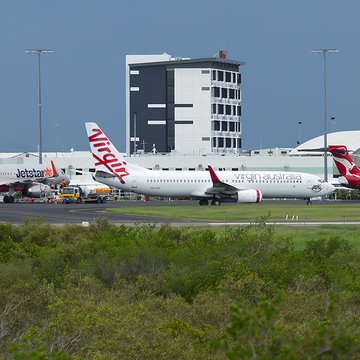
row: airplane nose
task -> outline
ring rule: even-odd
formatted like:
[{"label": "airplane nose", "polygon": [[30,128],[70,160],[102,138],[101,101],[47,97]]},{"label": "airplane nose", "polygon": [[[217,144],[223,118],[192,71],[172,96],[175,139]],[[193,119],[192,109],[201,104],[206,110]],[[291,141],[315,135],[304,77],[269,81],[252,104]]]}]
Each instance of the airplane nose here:
[{"label": "airplane nose", "polygon": [[335,187],[335,186],[329,183],[328,184],[328,191],[332,193],[333,192],[334,192],[336,188]]}]

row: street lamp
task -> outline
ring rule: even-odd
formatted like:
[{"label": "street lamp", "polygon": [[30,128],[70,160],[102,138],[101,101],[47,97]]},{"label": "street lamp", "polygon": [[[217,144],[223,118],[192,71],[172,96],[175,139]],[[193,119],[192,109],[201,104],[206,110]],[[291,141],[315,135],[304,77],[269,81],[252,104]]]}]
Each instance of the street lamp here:
[{"label": "street lamp", "polygon": [[337,49],[321,48],[323,49],[314,49],[310,52],[317,54],[323,54],[323,63],[324,69],[323,67],[324,77],[324,180],[326,181],[328,180],[327,157],[327,97],[326,76],[326,57],[327,53],[337,53],[340,51]]},{"label": "street lamp", "polygon": [[302,123],[300,120],[298,123],[298,138],[297,145],[300,145],[301,141],[301,137],[300,126]]},{"label": "street lamp", "polygon": [[334,132],[335,130],[336,120],[335,122],[336,118],[334,117],[330,117],[331,123],[331,131]]},{"label": "street lamp", "polygon": [[53,50],[49,49],[29,49],[24,51],[26,52],[24,53],[33,54],[37,54],[38,56],[38,96],[39,128],[39,164],[42,164],[42,119],[41,112],[42,108],[41,93],[41,54],[46,54],[53,53]]}]

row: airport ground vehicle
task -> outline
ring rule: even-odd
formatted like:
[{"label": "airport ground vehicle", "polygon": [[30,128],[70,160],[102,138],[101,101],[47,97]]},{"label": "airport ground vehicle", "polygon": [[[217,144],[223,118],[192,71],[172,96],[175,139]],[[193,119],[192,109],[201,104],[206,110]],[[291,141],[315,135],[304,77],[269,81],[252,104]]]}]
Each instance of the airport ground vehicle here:
[{"label": "airport ground vehicle", "polygon": [[105,203],[107,200],[110,193],[111,189],[105,185],[100,184],[92,185],[84,185],[70,186],[64,187],[58,195],[59,199],[62,203],[75,203],[90,202]]}]

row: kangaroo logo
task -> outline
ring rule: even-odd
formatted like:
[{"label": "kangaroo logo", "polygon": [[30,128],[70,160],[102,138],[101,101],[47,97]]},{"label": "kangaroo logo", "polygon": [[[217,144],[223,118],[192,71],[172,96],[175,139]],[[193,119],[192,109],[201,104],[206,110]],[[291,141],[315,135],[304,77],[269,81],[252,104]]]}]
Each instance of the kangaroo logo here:
[{"label": "kangaroo logo", "polygon": [[356,165],[351,158],[348,153],[346,147],[340,147],[330,146],[330,151],[341,175],[344,176],[359,176],[359,170]]},{"label": "kangaroo logo", "polygon": [[109,146],[111,145],[109,140],[103,133],[99,128],[92,129],[93,134],[87,137],[91,145],[92,142],[97,154],[93,152],[92,153],[93,158],[97,161],[94,166],[105,166],[114,176],[118,178],[121,184],[125,184],[125,180],[123,178],[129,175],[125,168],[126,163],[125,161],[121,162],[118,159],[112,152]]}]

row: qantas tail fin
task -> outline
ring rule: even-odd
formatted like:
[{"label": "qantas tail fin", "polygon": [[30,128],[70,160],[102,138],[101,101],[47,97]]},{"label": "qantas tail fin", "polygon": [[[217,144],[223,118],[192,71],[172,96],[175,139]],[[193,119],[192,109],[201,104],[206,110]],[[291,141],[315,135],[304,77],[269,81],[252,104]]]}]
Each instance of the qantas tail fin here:
[{"label": "qantas tail fin", "polygon": [[335,163],[341,176],[345,176],[354,175],[360,176],[360,171],[350,156],[347,149],[345,145],[329,145],[328,150],[332,155]]},{"label": "qantas tail fin", "polygon": [[122,184],[125,184],[125,177],[129,175],[131,171],[135,171],[143,168],[128,163],[111,142],[96,123],[86,122],[85,124],[92,155],[95,160],[95,166],[97,173],[101,173],[103,177],[117,177]]}]

